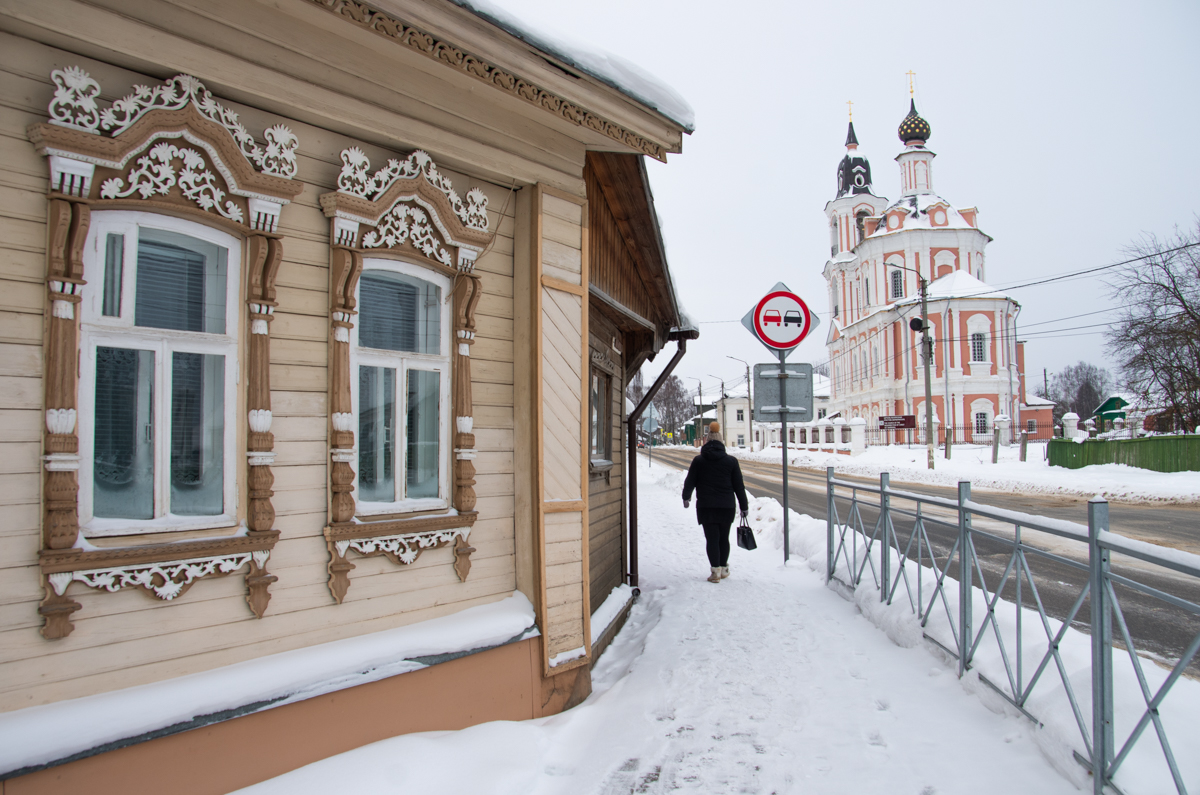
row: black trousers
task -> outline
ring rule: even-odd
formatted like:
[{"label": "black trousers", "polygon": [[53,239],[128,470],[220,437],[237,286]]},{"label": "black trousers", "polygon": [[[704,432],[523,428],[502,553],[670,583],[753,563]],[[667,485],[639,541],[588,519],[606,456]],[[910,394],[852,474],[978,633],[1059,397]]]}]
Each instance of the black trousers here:
[{"label": "black trousers", "polygon": [[730,553],[730,532],[732,520],[727,521],[705,522],[703,526],[706,542],[706,550],[711,567],[722,567],[727,566]]}]

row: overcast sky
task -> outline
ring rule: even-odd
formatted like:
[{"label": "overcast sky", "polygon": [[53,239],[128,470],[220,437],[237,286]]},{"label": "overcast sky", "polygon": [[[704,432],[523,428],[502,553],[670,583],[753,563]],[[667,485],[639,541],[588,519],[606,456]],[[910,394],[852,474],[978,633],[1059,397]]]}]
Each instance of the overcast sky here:
[{"label": "overcast sky", "polygon": [[[711,397],[720,378],[744,380],[744,367],[726,356],[767,362],[769,354],[737,321],[776,281],[784,281],[822,314],[822,325],[792,356],[791,361],[824,362],[829,309],[821,273],[830,251],[824,205],[834,197],[851,99],[860,152],[870,159],[876,194],[894,200],[899,194],[897,127],[908,110],[907,70],[916,71],[916,107],[932,126],[933,189],[956,207],[978,207],[980,228],[995,239],[987,248],[987,282],[1000,288],[1122,260],[1123,249],[1146,232],[1168,237],[1176,226],[1194,226],[1200,207],[1200,2],[1167,2],[841,3],[677,0],[495,0],[536,27],[588,42],[636,62],[681,93],[695,109],[697,128],[667,165],[648,163],[673,275],[685,307],[700,324],[701,334],[675,372],[694,390],[699,376]],[[1101,277],[1090,277],[1010,291],[1023,307],[1018,321],[1031,385],[1080,358],[1109,367],[1100,333],[1108,315],[1060,319],[1113,306]],[[644,372],[655,376],[674,351],[671,344]]]}]

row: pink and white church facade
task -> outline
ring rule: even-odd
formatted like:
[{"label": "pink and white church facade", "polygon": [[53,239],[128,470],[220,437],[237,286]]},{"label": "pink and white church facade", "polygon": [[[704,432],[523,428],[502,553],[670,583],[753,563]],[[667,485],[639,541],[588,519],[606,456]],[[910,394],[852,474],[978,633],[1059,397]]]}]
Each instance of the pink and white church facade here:
[{"label": "pink and white church facade", "polygon": [[923,439],[925,384],[919,332],[911,330],[909,321],[920,316],[919,274],[929,281],[928,309],[934,346],[931,372],[934,425],[939,443],[945,440],[947,424],[958,429],[951,437],[955,442],[991,440],[994,425],[1000,427],[1006,442],[1022,429],[1044,437],[1051,429],[1051,403],[1025,393],[1023,344],[1017,341],[1018,302],[986,284],[985,248],[992,238],[979,229],[977,208],[956,208],[932,190],[932,162],[936,154],[925,146],[932,130],[913,105],[897,131],[904,148],[896,158],[901,174],[901,197],[892,202],[873,193],[869,162],[857,152],[858,143],[851,120],[846,143],[847,152],[838,167],[838,195],[824,207],[830,228],[831,255],[824,268],[832,317],[827,338],[832,388],[830,411],[849,419],[861,416],[872,430],[882,415],[916,414]]}]

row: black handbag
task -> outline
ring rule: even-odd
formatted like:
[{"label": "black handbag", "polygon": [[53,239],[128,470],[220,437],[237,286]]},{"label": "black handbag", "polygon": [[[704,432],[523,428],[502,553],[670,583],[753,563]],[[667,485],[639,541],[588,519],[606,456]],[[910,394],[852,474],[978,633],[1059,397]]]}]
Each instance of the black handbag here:
[{"label": "black handbag", "polygon": [[748,522],[748,518],[746,514],[742,514],[737,529],[737,545],[742,548],[748,550],[755,550],[757,546],[753,531]]}]

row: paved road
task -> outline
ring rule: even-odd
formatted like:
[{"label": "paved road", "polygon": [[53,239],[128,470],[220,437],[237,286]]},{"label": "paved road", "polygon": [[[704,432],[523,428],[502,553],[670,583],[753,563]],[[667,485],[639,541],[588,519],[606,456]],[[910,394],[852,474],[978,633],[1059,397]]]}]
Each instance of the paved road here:
[{"label": "paved road", "polygon": [[[1136,647],[1161,658],[1177,660],[1200,630],[1200,617],[1190,616],[1156,599],[1126,588],[1117,589]],[[1167,506],[1127,503],[1110,503],[1110,522],[1112,531],[1134,538],[1200,553],[1200,506]],[[1047,613],[1056,618],[1065,618],[1087,579],[1086,571],[1061,562],[1030,555],[1028,559]],[[975,490],[972,495],[975,501],[1002,508],[1087,524],[1087,498],[1031,495]],[[1200,581],[1133,561],[1114,559],[1113,569],[1146,584],[1200,605]],[[791,509],[821,519],[827,518],[825,473],[793,467],[789,469],[789,496]],[[781,466],[749,461],[740,462],[748,491],[755,496],[782,499]],[[1011,545],[976,535],[976,547],[990,592],[1004,575],[1011,553]],[[1088,554],[1084,545],[1026,532],[1023,541],[1086,564]],[[956,538],[957,529],[925,525],[936,556],[942,567]],[[656,450],[653,459],[685,470],[694,454],[688,450]],[[893,488],[957,499],[956,489],[892,481]],[[1012,539],[1013,527],[977,519],[973,526]],[[868,532],[874,527],[879,515],[868,499],[859,507]],[[893,517],[900,543],[905,545],[912,530],[911,520]],[[1087,632],[1088,605],[1085,601],[1073,624]],[[846,520],[849,494],[838,500],[839,518]],[[1004,598],[1015,601],[1015,582],[1011,577],[1003,592]],[[839,479],[877,485],[877,480],[839,475]],[[956,511],[933,511],[956,524]],[[1200,677],[1200,658],[1191,663],[1190,674]],[[976,626],[984,617],[975,616]]]}]

